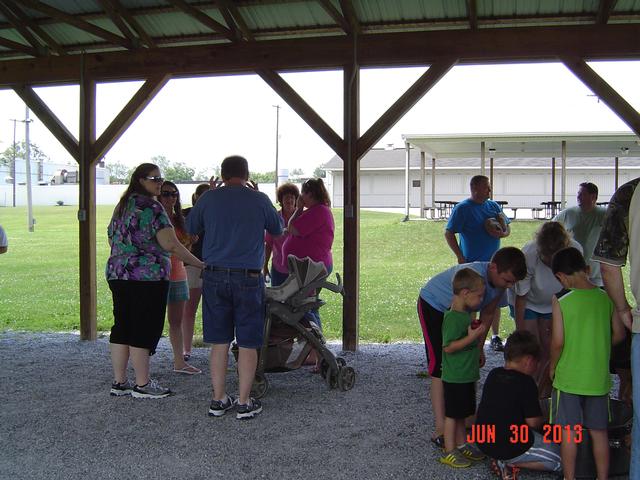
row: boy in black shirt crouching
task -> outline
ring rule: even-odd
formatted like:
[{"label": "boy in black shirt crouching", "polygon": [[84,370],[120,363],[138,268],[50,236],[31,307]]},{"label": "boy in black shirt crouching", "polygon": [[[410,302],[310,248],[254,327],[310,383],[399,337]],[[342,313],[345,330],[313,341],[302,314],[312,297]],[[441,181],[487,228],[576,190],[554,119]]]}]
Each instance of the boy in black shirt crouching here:
[{"label": "boy in black shirt crouching", "polygon": [[532,375],[536,370],[540,355],[540,347],[535,337],[528,331],[517,331],[509,336],[504,349],[505,367],[494,368],[489,374],[485,382],[475,424],[470,434],[475,437],[477,447],[492,460],[491,469],[504,480],[514,480],[519,468],[559,472],[561,468],[560,445],[545,442],[543,436],[536,430],[542,427],[543,422],[537,387]]}]

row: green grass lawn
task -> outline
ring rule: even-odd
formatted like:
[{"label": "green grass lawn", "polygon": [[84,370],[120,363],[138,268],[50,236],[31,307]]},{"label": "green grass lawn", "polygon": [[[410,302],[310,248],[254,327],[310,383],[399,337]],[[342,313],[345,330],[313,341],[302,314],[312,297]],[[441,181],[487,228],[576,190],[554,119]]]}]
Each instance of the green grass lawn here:
[{"label": "green grass lawn", "polygon": [[[0,256],[0,330],[66,331],[79,329],[78,225],[76,218],[77,206],[34,207],[34,216],[37,220],[34,233],[27,232],[26,208],[0,208],[0,223],[6,230],[10,244],[8,253]],[[360,338],[364,342],[417,341],[422,339],[416,313],[416,302],[419,290],[426,280],[455,263],[455,258],[446,245],[443,235],[444,223],[427,221],[402,222],[403,215],[363,211],[361,215]],[[103,273],[108,255],[106,230],[113,206],[97,206],[97,280],[98,330],[109,330],[112,320],[110,292]],[[333,339],[341,338],[342,312],[341,297],[327,291],[323,296],[327,304],[321,311],[326,336]],[[531,238],[539,222],[518,221],[512,225],[512,235],[502,244],[520,246]],[[335,208],[336,232],[333,251],[335,272],[342,272],[342,210]],[[514,325],[503,308],[503,333],[510,332]],[[201,325],[197,322],[197,333],[201,333]]]}]

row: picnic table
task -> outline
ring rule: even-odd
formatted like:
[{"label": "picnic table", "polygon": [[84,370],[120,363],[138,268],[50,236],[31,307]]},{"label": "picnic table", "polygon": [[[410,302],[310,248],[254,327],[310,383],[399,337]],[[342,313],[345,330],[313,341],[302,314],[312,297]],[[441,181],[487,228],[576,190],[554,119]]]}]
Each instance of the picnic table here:
[{"label": "picnic table", "polygon": [[544,218],[551,219],[556,216],[560,209],[561,201],[548,201],[539,203],[544,207],[545,211]]},{"label": "picnic table", "polygon": [[459,202],[455,201],[450,201],[444,200],[446,201],[437,201],[433,202],[437,205],[437,210],[439,218],[448,218],[451,214],[453,207]]}]

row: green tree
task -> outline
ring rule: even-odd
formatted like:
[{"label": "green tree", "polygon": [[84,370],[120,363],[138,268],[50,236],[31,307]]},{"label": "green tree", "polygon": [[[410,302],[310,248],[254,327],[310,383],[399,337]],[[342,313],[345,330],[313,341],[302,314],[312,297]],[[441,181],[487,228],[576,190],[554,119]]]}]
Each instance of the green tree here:
[{"label": "green tree", "polygon": [[314,177],[319,178],[326,178],[326,172],[323,167],[324,167],[324,164],[322,164],[315,169],[313,173]]},{"label": "green tree", "polygon": [[292,177],[298,177],[303,176],[304,172],[303,170],[299,168],[295,168],[290,171],[289,174]]},{"label": "green tree", "polygon": [[166,179],[175,183],[193,181],[195,174],[195,170],[182,162],[170,162],[164,155],[160,155],[152,157],[151,162],[157,165],[160,169],[165,179]]},{"label": "green tree", "polygon": [[110,174],[110,178],[109,182],[112,184],[124,184],[128,183],[133,169],[119,162],[115,162],[106,165],[109,170]]},{"label": "green tree", "polygon": [[275,183],[276,176],[275,171],[263,172],[250,172],[250,179],[257,183]]},{"label": "green tree", "polygon": [[[49,158],[36,144],[30,143],[30,160],[33,162],[43,162]],[[14,157],[14,148],[12,144],[0,154],[0,164],[6,165],[10,165]],[[26,142],[23,141],[15,144],[15,158],[23,160],[26,159]]]}]

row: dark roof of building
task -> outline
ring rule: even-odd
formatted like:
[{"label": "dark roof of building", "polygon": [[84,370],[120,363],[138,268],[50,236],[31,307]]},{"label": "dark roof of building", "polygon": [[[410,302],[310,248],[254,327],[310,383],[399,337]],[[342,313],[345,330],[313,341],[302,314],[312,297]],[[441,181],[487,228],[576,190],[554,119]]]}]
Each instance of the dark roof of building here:
[{"label": "dark roof of building", "polygon": [[[395,170],[405,170],[406,151],[403,147],[393,149],[371,149],[360,161],[360,170],[374,170],[378,169]],[[494,162],[494,168],[551,168],[551,158],[496,158]],[[568,167],[606,167],[613,168],[614,158],[606,157],[568,157],[567,162]],[[437,159],[435,168],[444,168],[448,169],[457,168],[463,169],[468,168],[478,168],[480,164],[480,158],[450,158],[446,159]],[[322,167],[326,170],[343,170],[343,160],[336,155]],[[620,167],[640,167],[640,157],[619,157]],[[420,152],[412,148],[410,156],[410,168],[420,168]],[[431,159],[427,157],[425,168],[431,169]],[[556,167],[560,166],[560,159],[556,157]],[[489,167],[489,159],[486,159],[486,166]]]}]

